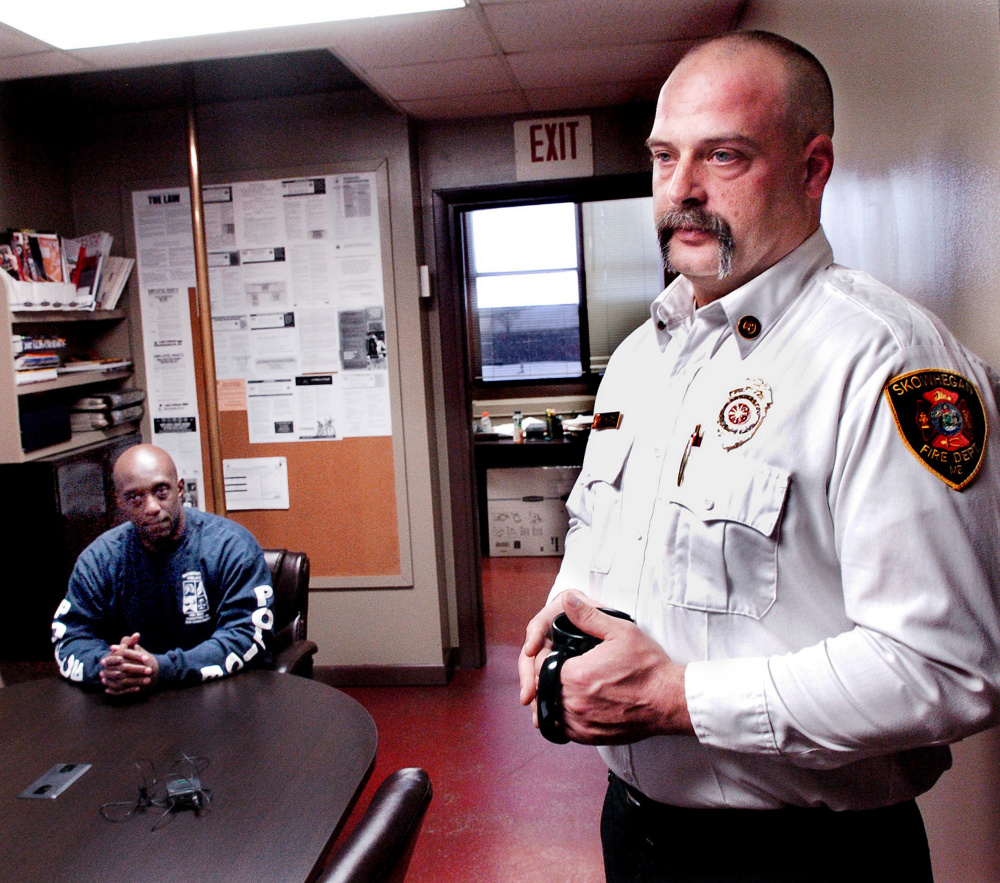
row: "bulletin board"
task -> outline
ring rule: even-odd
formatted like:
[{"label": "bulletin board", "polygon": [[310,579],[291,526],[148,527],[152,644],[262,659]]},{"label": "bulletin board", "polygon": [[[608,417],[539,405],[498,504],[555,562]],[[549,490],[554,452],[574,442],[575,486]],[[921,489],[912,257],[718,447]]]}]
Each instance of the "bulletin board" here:
[{"label": "bulletin board", "polygon": [[[276,442],[254,438],[248,411],[231,405],[220,409],[219,424],[223,460],[280,457],[287,462],[289,508],[285,509],[255,509],[227,512],[228,517],[250,529],[263,547],[281,547],[306,552],[311,560],[311,588],[326,589],[409,587],[412,583],[406,502],[391,252],[387,178],[384,163],[371,170],[377,182],[378,213],[384,295],[385,347],[392,429],[376,435]],[[194,287],[187,286],[187,319],[192,330],[189,347],[196,392],[200,451],[204,468],[199,493],[207,509],[217,509],[208,475],[209,453],[204,423],[206,404],[202,381],[204,356],[198,333],[198,304]],[[321,175],[357,173],[357,168],[346,170],[317,169],[285,171],[268,180],[255,173],[239,176],[242,181],[288,184],[291,175],[296,180],[316,179]],[[213,314],[217,313],[215,286],[212,282]],[[157,368],[147,360],[147,376]],[[203,189],[222,185],[204,183]]]}]

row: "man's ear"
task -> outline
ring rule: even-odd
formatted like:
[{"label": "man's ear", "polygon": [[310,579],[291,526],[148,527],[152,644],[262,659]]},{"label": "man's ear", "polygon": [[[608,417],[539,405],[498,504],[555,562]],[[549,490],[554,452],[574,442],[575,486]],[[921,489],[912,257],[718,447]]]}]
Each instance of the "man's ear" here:
[{"label": "man's ear", "polygon": [[832,172],[834,161],[832,139],[827,135],[818,135],[809,142],[804,150],[805,168],[804,188],[806,196],[812,199],[821,199],[826,185]]}]

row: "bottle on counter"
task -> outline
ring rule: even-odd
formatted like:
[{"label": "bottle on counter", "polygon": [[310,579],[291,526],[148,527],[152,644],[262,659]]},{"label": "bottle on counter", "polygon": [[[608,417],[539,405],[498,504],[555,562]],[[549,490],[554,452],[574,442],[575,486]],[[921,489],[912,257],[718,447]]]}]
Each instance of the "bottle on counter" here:
[{"label": "bottle on counter", "polygon": [[490,416],[488,412],[484,410],[479,421],[479,431],[482,433],[491,433],[493,430]]},{"label": "bottle on counter", "polygon": [[524,432],[522,424],[522,412],[519,410],[515,410],[513,417],[513,439],[514,443],[524,443]]},{"label": "bottle on counter", "polygon": [[563,438],[563,429],[561,417],[554,410],[550,408],[546,410],[547,435],[550,440],[557,440]]}]

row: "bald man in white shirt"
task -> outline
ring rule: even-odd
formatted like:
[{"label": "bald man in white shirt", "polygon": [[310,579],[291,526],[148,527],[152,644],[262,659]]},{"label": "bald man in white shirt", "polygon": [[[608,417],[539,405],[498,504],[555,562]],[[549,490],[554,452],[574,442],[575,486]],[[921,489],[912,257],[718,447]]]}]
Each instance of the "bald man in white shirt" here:
[{"label": "bald man in white shirt", "polygon": [[[811,53],[777,35],[747,31],[706,42],[683,58],[661,90],[651,137],[654,203],[664,259],[680,276],[652,305],[652,319],[620,345],[601,384],[585,464],[568,504],[571,520],[564,561],[546,607],[530,622],[519,664],[522,703],[534,704],[537,673],[550,646],[550,622],[560,612],[605,642],[562,668],[564,730],[573,741],[598,745],[611,774],[602,827],[608,880],[720,881],[931,880],[930,859],[915,799],[951,765],[948,744],[997,723],[1000,710],[1000,624],[995,597],[1000,578],[995,539],[1000,517],[1000,461],[988,427],[997,424],[997,378],[932,316],[866,274],[837,266],[820,225],[821,198],[833,167],[833,99],[828,76]],[[628,612],[635,625],[598,612],[598,605]]]}]

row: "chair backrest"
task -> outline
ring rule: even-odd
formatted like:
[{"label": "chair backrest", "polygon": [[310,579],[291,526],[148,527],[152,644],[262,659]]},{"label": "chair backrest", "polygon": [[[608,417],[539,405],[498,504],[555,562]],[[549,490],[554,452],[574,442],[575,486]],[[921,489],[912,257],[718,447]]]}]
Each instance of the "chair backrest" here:
[{"label": "chair backrest", "polygon": [[404,879],[423,819],[432,796],[432,788],[428,774],[420,768],[405,768],[393,773],[380,785],[364,815],[339,848],[316,883],[399,883]]},{"label": "chair backrest", "polygon": [[310,566],[308,557],[305,553],[279,549],[264,549],[264,556],[271,574],[273,591],[274,633],[275,648],[279,651],[296,642],[305,639],[307,632]]}]

